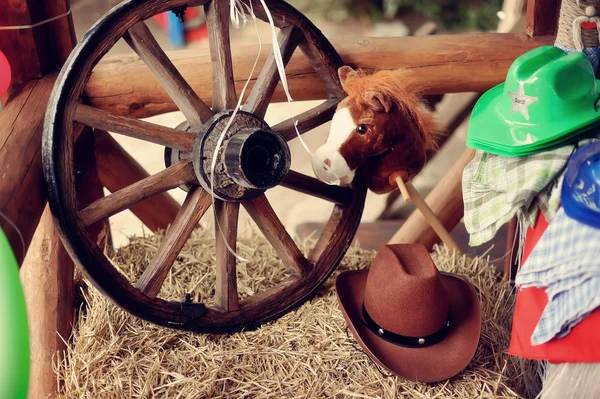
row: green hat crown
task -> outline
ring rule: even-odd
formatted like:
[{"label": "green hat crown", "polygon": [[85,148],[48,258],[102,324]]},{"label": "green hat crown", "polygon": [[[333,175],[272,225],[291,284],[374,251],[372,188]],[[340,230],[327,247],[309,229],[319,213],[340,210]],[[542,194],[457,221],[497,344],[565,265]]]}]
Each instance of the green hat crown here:
[{"label": "green hat crown", "polygon": [[503,155],[522,155],[540,151],[551,145],[566,141],[566,134],[581,131],[600,118],[596,105],[598,93],[594,71],[589,60],[585,54],[578,52],[566,53],[561,49],[551,46],[543,46],[523,54],[515,60],[509,69],[505,83],[492,88],[481,97],[473,110],[467,141],[468,146]]},{"label": "green hat crown", "polygon": [[551,46],[545,46],[533,50],[517,58],[510,68],[507,77],[504,88],[505,94],[499,103],[499,111],[515,123],[545,123],[566,117],[578,112],[583,108],[593,108],[597,97],[597,88],[593,69],[586,55],[578,52],[567,54],[561,49]]}]

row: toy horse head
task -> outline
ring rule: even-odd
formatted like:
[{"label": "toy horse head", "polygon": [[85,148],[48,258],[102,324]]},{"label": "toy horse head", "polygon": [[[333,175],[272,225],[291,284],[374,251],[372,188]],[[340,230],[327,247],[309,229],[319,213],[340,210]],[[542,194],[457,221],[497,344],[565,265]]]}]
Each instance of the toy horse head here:
[{"label": "toy horse head", "polygon": [[330,133],[325,144],[316,150],[312,165],[316,176],[323,181],[330,183],[338,181],[342,184],[348,184],[353,180],[357,169],[361,166],[368,187],[377,194],[391,191],[396,188],[388,182],[389,176],[395,171],[405,171],[409,178],[414,177],[424,166],[426,159],[425,151],[431,141],[431,135],[437,128],[431,113],[424,105],[408,70],[382,71],[368,76],[345,65],[338,72],[343,87],[348,97],[341,101],[333,117]]}]

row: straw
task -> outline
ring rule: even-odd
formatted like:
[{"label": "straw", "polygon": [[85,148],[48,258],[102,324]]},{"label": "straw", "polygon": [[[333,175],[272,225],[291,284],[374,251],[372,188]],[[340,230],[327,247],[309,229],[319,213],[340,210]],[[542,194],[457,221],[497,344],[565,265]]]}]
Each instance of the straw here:
[{"label": "straw", "polygon": [[[345,322],[338,307],[333,285],[335,275],[341,271],[368,267],[376,252],[351,248],[336,272],[318,292],[315,298],[279,319],[256,330],[232,334],[198,334],[164,328],[140,320],[117,307],[84,280],[81,287],[85,300],[85,307],[76,321],[64,363],[56,365],[61,385],[59,398],[391,398],[499,398],[503,397],[520,398],[528,390],[527,381],[537,380],[535,363],[506,355],[514,297],[509,286],[494,269],[482,260],[450,253],[446,248],[437,249],[432,256],[441,270],[467,275],[479,291],[482,314],[482,330],[480,344],[473,360],[464,372],[448,381],[435,384],[421,384],[394,377],[388,378],[360,350],[353,337],[347,334]],[[209,232],[196,231],[183,250],[159,295],[163,298],[181,300],[186,291],[196,300],[211,301],[215,278],[215,258],[214,235]],[[285,269],[271,247],[260,235],[238,240],[238,251],[252,261],[238,265],[238,289],[242,298],[265,289],[288,277]],[[161,236],[132,238],[130,245],[120,249],[112,260],[129,279],[134,280],[142,273],[160,243]],[[298,245],[305,254],[314,243],[305,241]]]}]

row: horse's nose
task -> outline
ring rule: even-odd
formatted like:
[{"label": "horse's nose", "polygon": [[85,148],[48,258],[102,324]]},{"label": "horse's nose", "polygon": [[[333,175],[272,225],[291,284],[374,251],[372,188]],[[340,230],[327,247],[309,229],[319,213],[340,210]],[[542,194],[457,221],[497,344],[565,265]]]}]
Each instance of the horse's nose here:
[{"label": "horse's nose", "polygon": [[331,167],[331,160],[328,158],[327,158],[322,162],[325,162],[323,163],[329,167]]}]

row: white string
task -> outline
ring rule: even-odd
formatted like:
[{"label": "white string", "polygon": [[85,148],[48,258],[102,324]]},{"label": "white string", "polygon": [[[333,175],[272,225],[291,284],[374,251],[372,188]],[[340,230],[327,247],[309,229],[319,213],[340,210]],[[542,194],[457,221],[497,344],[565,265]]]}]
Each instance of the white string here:
[{"label": "white string", "polygon": [[230,5],[230,17],[231,21],[236,28],[245,27],[247,20],[246,15],[242,7],[243,3],[239,0],[231,0]]},{"label": "white string", "polygon": [[[293,100],[289,92],[289,88],[285,71],[285,67],[278,40],[273,18],[264,0],[260,0],[270,25],[272,34],[273,53],[281,83],[287,98],[288,103],[291,103]],[[303,139],[297,127],[298,121],[292,116],[293,125],[301,144],[310,156],[312,160],[317,159],[313,152],[309,148],[305,141]],[[337,181],[330,182],[326,182],[326,184],[333,185],[339,184],[341,179],[331,168],[323,162],[321,162],[323,167],[336,177]],[[252,9],[250,12],[256,27],[256,17]],[[234,7],[234,2],[236,4],[241,0],[231,0],[232,7]],[[250,3],[250,7],[252,7],[252,3]],[[259,37],[259,43],[260,41],[260,35]],[[243,3],[248,8],[243,2]]]},{"label": "white string", "polygon": [[[246,90],[253,76],[262,52],[262,42],[258,28],[256,16],[254,12],[252,2],[248,5],[239,0],[230,0],[230,18],[233,25],[238,29],[245,26],[247,22],[246,14],[243,9],[245,7],[253,21],[258,39],[259,49],[257,56],[248,78],[238,98],[238,101],[225,127],[221,133],[217,141],[215,150],[211,161],[210,174],[210,192],[214,206],[216,198],[214,191],[214,174],[220,150],[224,140],[234,120],[242,106],[242,102]],[[271,27],[273,43],[273,53],[282,86],[284,89],[288,102],[292,102],[293,100],[290,94],[287,80],[285,72],[285,67],[281,53],[274,22],[271,14],[264,0],[260,0],[269,21]],[[224,240],[225,245],[228,251],[238,260],[244,262],[248,260],[242,257],[230,246],[223,230],[217,218],[215,218],[215,223]],[[301,143],[313,160],[315,156],[304,141],[297,127],[298,123],[293,116],[292,119],[294,128]],[[324,168],[329,170],[338,180],[337,182],[327,183],[333,185],[339,183],[340,178],[331,170],[329,166],[323,163]]]},{"label": "white string", "polygon": [[26,254],[26,247],[25,243],[24,238],[20,230],[14,222],[10,219],[1,211],[0,212],[0,217],[2,217],[14,230],[17,234],[20,240],[22,247],[22,258],[24,261]]},{"label": "white string", "polygon": [[[214,206],[215,201],[214,186],[214,174],[219,153],[224,140],[237,114],[241,107],[245,92],[251,80],[258,63],[262,50],[262,43],[256,21],[256,17],[253,10],[251,2],[249,11],[254,23],[259,44],[259,50],[249,76],[238,98],[238,101],[234,110],[225,127],[221,133],[217,142],[215,150],[211,161],[210,176],[210,184],[211,182],[210,192]],[[242,257],[230,246],[217,218],[215,218],[215,223],[224,240],[227,250],[234,255],[236,259],[242,262],[247,262],[248,260]],[[230,18],[238,18],[239,7],[241,3],[240,0],[231,0],[230,7]],[[245,14],[242,19],[245,25],[246,18]],[[233,8],[237,8],[235,12],[231,11]],[[238,23],[237,28],[239,25],[239,19],[236,19]]]},{"label": "white string", "polygon": [[[292,116],[293,125],[295,129],[297,136],[300,141],[302,145],[311,157],[311,160],[318,159],[310,149],[306,143],[303,139],[297,127],[299,122]],[[327,181],[322,181],[326,184],[331,185],[337,185],[341,183],[341,179],[333,170],[333,169],[322,161],[320,162],[325,169],[336,177],[336,180],[331,182]]]},{"label": "white string", "polygon": [[59,15],[30,25],[10,26],[0,26],[0,30],[12,30],[31,29],[36,27],[53,21],[69,15],[70,13],[71,15],[71,9],[68,10],[68,11],[64,13]]},{"label": "white string", "polygon": [[[277,38],[277,34],[275,29],[275,25],[271,14],[264,0],[260,0],[267,17],[271,26],[274,57],[276,63],[282,86],[284,90],[287,97],[288,102],[294,101],[293,100],[289,92],[286,74],[285,73],[285,67],[278,42]],[[256,20],[254,16],[255,24]]]},{"label": "white string", "polygon": [[573,22],[573,40],[577,51],[582,52],[583,50],[583,46],[581,34],[581,24],[582,22],[586,22],[590,20],[589,17],[585,16],[581,16],[576,18],[575,18]]}]

